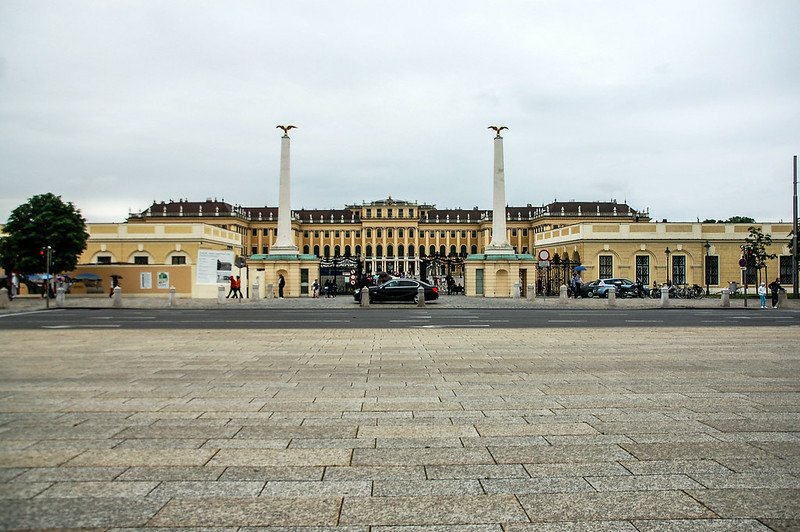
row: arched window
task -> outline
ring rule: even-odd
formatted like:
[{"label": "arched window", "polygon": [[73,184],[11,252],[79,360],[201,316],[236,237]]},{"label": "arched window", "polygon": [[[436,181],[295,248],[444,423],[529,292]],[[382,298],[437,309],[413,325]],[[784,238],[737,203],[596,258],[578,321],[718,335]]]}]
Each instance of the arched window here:
[{"label": "arched window", "polygon": [[366,248],[366,256],[368,257],[372,257],[372,247],[371,245],[367,245]]},{"label": "arched window", "polygon": [[330,247],[329,245],[325,245],[324,248],[324,254],[325,258],[329,258],[330,256]]},{"label": "arched window", "polygon": [[446,256],[446,247],[443,245],[441,245],[439,249],[439,253],[442,257]]},{"label": "arched window", "polygon": [[413,228],[409,228],[408,232],[409,234],[409,238],[414,238],[414,230]]},{"label": "arched window", "polygon": [[383,255],[383,250],[382,245],[377,245],[376,248],[376,257],[382,257]]},{"label": "arched window", "polygon": [[361,247],[360,245],[356,245],[355,248],[355,252],[356,256],[360,256],[361,254]]},{"label": "arched window", "polygon": [[398,257],[404,257],[404,246],[402,245],[398,245],[398,253],[397,251]]},{"label": "arched window", "polygon": [[471,254],[476,254],[478,253],[478,249],[476,245],[472,245],[474,246],[471,246]]},{"label": "arched window", "polygon": [[467,249],[466,245],[462,245],[461,248],[461,252],[460,252],[462,257],[466,257],[467,255]]},{"label": "arched window", "polygon": [[319,257],[320,253],[320,249],[319,245],[315,245],[313,249],[313,254]]},{"label": "arched window", "polygon": [[372,236],[372,230],[369,228],[367,228],[366,231],[366,236],[367,238],[371,238]]},{"label": "arched window", "polygon": [[420,257],[424,257],[426,256],[425,249],[424,245],[420,245],[419,249],[419,253]]},{"label": "arched window", "polygon": [[413,246],[409,246],[408,249],[408,256],[409,258],[413,258],[414,256],[414,248]]},{"label": "arched window", "polygon": [[433,256],[434,255],[436,254],[436,249],[434,245],[431,245],[430,247],[430,251],[429,255]]},{"label": "arched window", "polygon": [[404,238],[404,229],[402,228],[398,228],[398,238]]},{"label": "arched window", "polygon": [[456,254],[456,247],[455,245],[451,245],[449,255],[451,256],[455,256]]},{"label": "arched window", "polygon": [[338,245],[334,247],[334,256],[336,256],[337,257],[341,255],[340,250],[342,249]]},{"label": "arched window", "polygon": [[393,257],[394,255],[394,249],[392,245],[388,245],[387,248],[387,256],[389,257]]},{"label": "arched window", "polygon": [[310,253],[310,249],[308,245],[305,245],[303,248],[303,254],[308,254]]},{"label": "arched window", "polygon": [[345,257],[350,257],[351,255],[351,247],[348,245],[346,245],[344,249],[345,249],[344,254],[345,252]]}]

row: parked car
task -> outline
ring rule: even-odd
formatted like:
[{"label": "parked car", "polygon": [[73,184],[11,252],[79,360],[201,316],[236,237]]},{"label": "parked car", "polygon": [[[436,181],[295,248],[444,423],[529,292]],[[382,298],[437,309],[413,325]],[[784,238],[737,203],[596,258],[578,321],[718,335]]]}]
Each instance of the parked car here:
[{"label": "parked car", "polygon": [[609,287],[614,286],[618,297],[641,297],[641,293],[639,288],[636,283],[628,279],[622,278],[607,278],[593,281],[582,286],[580,292],[581,297],[608,297],[607,291]]},{"label": "parked car", "polygon": [[417,302],[418,289],[421,285],[424,289],[425,301],[430,301],[438,299],[438,288],[422,281],[410,279],[394,279],[376,286],[368,286],[355,290],[354,295],[355,302],[360,302],[361,298],[361,292],[364,290],[369,290],[369,298],[370,302],[384,301],[391,302],[398,302],[402,301]]}]

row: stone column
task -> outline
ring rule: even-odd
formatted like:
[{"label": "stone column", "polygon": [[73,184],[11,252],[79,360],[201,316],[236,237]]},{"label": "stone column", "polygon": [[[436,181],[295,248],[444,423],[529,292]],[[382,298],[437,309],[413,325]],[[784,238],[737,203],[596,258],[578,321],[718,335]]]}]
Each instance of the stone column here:
[{"label": "stone column", "polygon": [[498,132],[494,140],[494,167],[493,190],[493,213],[492,238],[490,243],[486,250],[487,255],[513,254],[513,248],[509,243],[507,238],[505,185],[503,153],[503,139]]},{"label": "stone column", "polygon": [[290,171],[290,138],[286,133],[281,140],[280,179],[279,188],[278,233],[276,243],[269,249],[269,254],[298,254],[298,248],[295,243],[293,233],[291,229],[291,194]]}]

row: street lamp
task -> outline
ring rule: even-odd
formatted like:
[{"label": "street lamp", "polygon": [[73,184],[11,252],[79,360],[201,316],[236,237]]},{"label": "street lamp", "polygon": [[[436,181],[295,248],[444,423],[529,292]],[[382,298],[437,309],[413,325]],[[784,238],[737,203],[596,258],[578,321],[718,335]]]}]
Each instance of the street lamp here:
[{"label": "street lamp", "polygon": [[709,272],[708,268],[709,256],[709,251],[711,246],[707,239],[704,245],[705,251],[705,270],[706,292],[706,296],[710,295],[709,286]]},{"label": "street lamp", "polygon": [[671,251],[668,246],[667,246],[664,252],[666,257],[666,281],[668,285],[669,283],[669,256],[671,252]]}]

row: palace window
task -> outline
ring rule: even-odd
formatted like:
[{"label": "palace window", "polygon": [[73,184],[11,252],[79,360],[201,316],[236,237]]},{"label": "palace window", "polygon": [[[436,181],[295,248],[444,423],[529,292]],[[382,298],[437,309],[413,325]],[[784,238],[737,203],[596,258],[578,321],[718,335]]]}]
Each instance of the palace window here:
[{"label": "palace window", "polygon": [[330,247],[331,246],[328,245],[324,246],[324,254],[325,258],[329,258],[330,256]]},{"label": "palace window", "polygon": [[382,230],[381,228],[377,228],[376,231],[376,237],[378,238],[382,238]]},{"label": "palace window", "polygon": [[314,230],[314,238],[319,238],[320,232],[319,230]]},{"label": "palace window", "polygon": [[324,231],[324,236],[325,238],[329,238],[330,236],[330,232],[331,231],[328,230]]},{"label": "palace window", "polygon": [[398,228],[398,238],[404,238],[404,229],[402,228]]},{"label": "palace window", "polygon": [[268,246],[264,245],[263,247],[262,245],[262,253],[264,254],[268,254],[269,249]]},{"label": "palace window", "polygon": [[450,234],[451,238],[456,238],[456,231],[452,230],[451,232],[450,230]]},{"label": "palace window", "polygon": [[523,229],[523,237],[528,236],[528,229]]},{"label": "palace window", "polygon": [[511,232],[512,236],[513,237],[514,237],[518,236],[518,232],[516,228],[512,228]]},{"label": "palace window", "polygon": [[404,247],[403,245],[399,245],[398,247],[397,256],[401,258],[404,257]]},{"label": "palace window", "polygon": [[98,256],[96,260],[97,260],[97,264],[111,264],[111,261],[112,257],[110,256]]},{"label": "palace window", "polygon": [[793,282],[792,273],[792,256],[791,255],[787,256],[779,256],[779,275],[780,283],[788,285]]},{"label": "palace window", "polygon": [[361,232],[362,231],[359,230],[355,231],[355,238],[361,238]]},{"label": "palace window", "polygon": [[372,257],[372,247],[371,245],[367,245],[365,249],[366,249],[366,256],[368,257]]},{"label": "palace window", "polygon": [[182,255],[173,255],[171,258],[171,263],[174,265],[185,265],[186,263],[186,256]]},{"label": "palace window", "polygon": [[258,250],[257,246],[252,246],[251,249],[251,255],[253,255],[257,254]]},{"label": "palace window", "polygon": [[356,245],[355,248],[355,254],[358,256],[362,255],[361,254],[361,247],[360,245]]},{"label": "palace window", "polygon": [[442,230],[441,232],[440,230],[440,238],[445,238],[446,236],[446,231]]},{"label": "palace window", "polygon": [[344,256],[346,257],[350,257],[351,255],[351,247],[348,245],[346,245],[344,249]]},{"label": "palace window", "polygon": [[472,247],[471,245],[471,254],[477,254],[478,250],[477,246],[473,245]]},{"label": "palace window", "polygon": [[336,256],[336,257],[340,256],[340,245],[339,247],[338,245],[334,247],[334,256]]},{"label": "palace window", "polygon": [[382,216],[382,209],[376,209],[376,217],[381,218]]},{"label": "palace window", "polygon": [[340,232],[341,231],[338,230],[334,231],[334,236],[335,238],[339,238],[340,236]]},{"label": "palace window", "polygon": [[394,250],[392,245],[388,245],[387,248],[387,256],[390,257],[394,257],[394,253],[393,255]]},{"label": "palace window", "polygon": [[263,228],[262,231],[262,236],[268,236],[269,234],[269,229],[267,228]]},{"label": "palace window", "polygon": [[461,236],[462,238],[466,238],[466,231],[464,230],[461,231]]},{"label": "palace window", "polygon": [[638,255],[635,257],[636,265],[636,270],[635,275],[638,280],[645,286],[649,286],[650,282],[650,257],[646,255]]},{"label": "palace window", "polygon": [[390,218],[392,217],[392,209],[387,209],[387,217]]},{"label": "palace window", "polygon": [[472,238],[477,238],[477,232],[478,231],[474,230],[470,232],[472,233],[471,234]]},{"label": "palace window", "polygon": [[308,245],[305,245],[303,248],[303,254],[307,254],[306,255],[310,253],[310,249]]},{"label": "palace window", "polygon": [[672,255],[672,283],[680,285],[686,284],[686,255]]},{"label": "palace window", "polygon": [[258,230],[254,228],[253,230],[252,228],[252,236],[257,236],[258,232]]},{"label": "palace window", "polygon": [[309,238],[309,232],[308,230],[304,230],[303,235],[305,239]]},{"label": "palace window", "polygon": [[705,281],[707,285],[719,285],[719,256],[707,256],[705,266]]},{"label": "palace window", "polygon": [[383,257],[383,249],[382,245],[377,245],[376,248],[376,256],[379,257]]},{"label": "palace window", "polygon": [[409,238],[414,238],[414,230],[413,228],[409,228],[408,230]]},{"label": "palace window", "polygon": [[392,238],[393,236],[393,230],[392,228],[388,228],[387,231],[387,238]]},{"label": "palace window", "polygon": [[613,277],[613,256],[609,255],[600,255],[599,258],[599,278],[604,279]]},{"label": "palace window", "polygon": [[313,254],[319,257],[320,253],[320,249],[319,245],[315,245],[313,249]]},{"label": "palace window", "polygon": [[140,265],[144,265],[149,264],[149,257],[147,256],[135,256],[134,259],[134,264]]},{"label": "palace window", "polygon": [[366,218],[371,218],[372,213],[371,209],[366,209]]},{"label": "palace window", "polygon": [[345,233],[345,238],[350,238],[351,235],[349,230],[346,230]]}]

